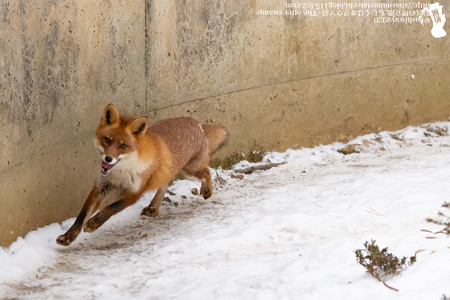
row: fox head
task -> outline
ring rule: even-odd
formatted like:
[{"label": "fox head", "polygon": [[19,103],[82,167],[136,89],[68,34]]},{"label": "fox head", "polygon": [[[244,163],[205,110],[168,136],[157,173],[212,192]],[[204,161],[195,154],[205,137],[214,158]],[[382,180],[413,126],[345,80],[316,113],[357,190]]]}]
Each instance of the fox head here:
[{"label": "fox head", "polygon": [[113,104],[108,104],[104,110],[94,139],[94,144],[101,154],[102,164],[101,173],[107,176],[115,166],[126,160],[137,151],[136,146],[137,142],[146,134],[148,126],[148,122],[146,117],[142,117],[134,119],[126,116],[120,116],[117,109]]}]

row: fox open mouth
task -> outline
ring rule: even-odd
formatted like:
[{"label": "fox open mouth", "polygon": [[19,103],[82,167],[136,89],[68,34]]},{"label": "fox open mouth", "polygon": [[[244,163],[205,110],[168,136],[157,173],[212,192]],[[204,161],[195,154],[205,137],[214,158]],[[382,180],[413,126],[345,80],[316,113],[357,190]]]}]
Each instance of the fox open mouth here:
[{"label": "fox open mouth", "polygon": [[116,164],[111,164],[107,163],[102,160],[102,166],[101,170],[102,174],[107,175],[115,165]]}]

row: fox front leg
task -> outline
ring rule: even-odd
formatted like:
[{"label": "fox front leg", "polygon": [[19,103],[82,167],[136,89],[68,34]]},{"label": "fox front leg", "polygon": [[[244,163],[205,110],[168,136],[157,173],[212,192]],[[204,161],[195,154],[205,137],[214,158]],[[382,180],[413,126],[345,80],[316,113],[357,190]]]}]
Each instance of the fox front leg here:
[{"label": "fox front leg", "polygon": [[127,207],[137,202],[143,192],[137,193],[131,193],[125,192],[120,196],[118,200],[102,209],[94,216],[88,220],[84,229],[85,232],[93,232],[106,222],[111,216],[121,211]]},{"label": "fox front leg", "polygon": [[94,186],[90,193],[81,210],[74,223],[67,232],[59,236],[56,241],[59,245],[68,246],[75,240],[81,231],[85,222],[98,208],[100,201],[100,192],[98,188]]}]

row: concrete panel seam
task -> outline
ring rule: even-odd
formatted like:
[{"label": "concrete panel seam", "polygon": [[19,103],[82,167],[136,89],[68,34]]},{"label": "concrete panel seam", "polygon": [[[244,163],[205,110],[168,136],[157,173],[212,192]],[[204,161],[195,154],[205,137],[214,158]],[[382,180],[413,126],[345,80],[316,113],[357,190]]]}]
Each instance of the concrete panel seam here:
[{"label": "concrete panel seam", "polygon": [[160,110],[178,106],[182,104],[186,104],[198,102],[211,98],[223,96],[230,95],[237,93],[259,89],[261,88],[273,86],[312,79],[345,74],[360,72],[368,71],[399,66],[411,64],[423,64],[428,63],[439,60],[439,57],[426,58],[428,59],[406,61],[392,64],[361,68],[363,69],[344,70],[344,71],[321,74],[298,78],[290,80],[281,81],[274,83],[255,86],[243,89],[236,90],[229,92],[219,94],[211,95],[205,97],[197,98],[170,105],[164,106],[154,109],[153,109],[148,112],[154,113]]}]

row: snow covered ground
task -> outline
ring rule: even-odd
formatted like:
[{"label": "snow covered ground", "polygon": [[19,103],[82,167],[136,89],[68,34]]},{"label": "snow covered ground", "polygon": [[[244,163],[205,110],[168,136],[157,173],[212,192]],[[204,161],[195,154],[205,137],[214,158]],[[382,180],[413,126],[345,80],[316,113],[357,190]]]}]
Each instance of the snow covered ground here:
[{"label": "snow covered ground", "polygon": [[[336,151],[346,146],[338,143],[319,147],[268,154],[264,161],[287,163],[269,170],[257,171],[240,179],[231,177],[232,170],[218,173],[226,182],[215,181],[215,193],[209,201],[192,194],[191,189],[200,186],[198,182],[178,181],[169,189],[175,193],[161,208],[159,217],[153,218],[139,216],[141,209],[149,203],[152,195],[147,195],[136,204],[111,219],[93,234],[82,233],[70,247],[59,247],[54,240],[73,223],[74,219],[42,228],[28,234],[24,239],[20,238],[8,248],[0,248],[0,298],[37,299],[310,299],[440,299],[445,295],[450,296],[450,238],[444,234],[434,234],[443,227],[426,221],[426,217],[437,217],[443,203],[450,202],[450,137],[444,133],[450,126],[447,122],[360,137],[351,142],[359,153],[344,155]],[[397,276],[387,282],[399,292],[388,289],[357,264],[354,250],[363,248],[363,242],[373,240],[397,256],[410,256],[417,252],[417,262]],[[244,162],[235,167],[239,168],[249,165]]]}]

